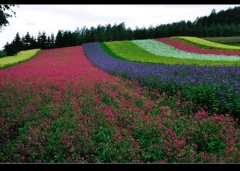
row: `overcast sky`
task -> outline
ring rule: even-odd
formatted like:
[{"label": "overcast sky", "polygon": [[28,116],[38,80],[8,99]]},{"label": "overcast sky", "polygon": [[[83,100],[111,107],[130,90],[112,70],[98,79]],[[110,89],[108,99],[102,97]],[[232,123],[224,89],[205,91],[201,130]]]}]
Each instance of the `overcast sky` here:
[{"label": "overcast sky", "polygon": [[125,22],[126,27],[131,27],[133,30],[136,26],[141,27],[146,27],[175,22],[183,20],[188,21],[186,20],[194,21],[198,17],[210,14],[213,8],[216,12],[240,5],[219,5],[213,4],[215,5],[21,5],[13,8],[16,13],[16,17],[12,18],[9,18],[10,26],[4,27],[0,33],[0,49],[2,49],[6,42],[11,42],[18,31],[21,37],[27,32],[36,37],[39,31],[45,31],[48,36],[52,33],[56,34],[59,29],[75,31],[78,26],[80,28],[84,26],[89,27],[93,26],[95,27],[99,24],[104,25],[109,24],[118,24],[122,22]]}]

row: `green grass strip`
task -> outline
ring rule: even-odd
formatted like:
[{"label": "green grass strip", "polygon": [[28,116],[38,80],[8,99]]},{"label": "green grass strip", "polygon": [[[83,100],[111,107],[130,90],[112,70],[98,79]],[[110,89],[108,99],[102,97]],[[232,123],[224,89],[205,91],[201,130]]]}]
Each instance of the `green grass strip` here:
[{"label": "green grass strip", "polygon": [[19,63],[27,61],[36,56],[41,50],[42,49],[33,49],[31,50],[21,51],[16,55],[12,56],[8,56],[1,58],[0,59],[0,69],[3,69],[14,65]]}]

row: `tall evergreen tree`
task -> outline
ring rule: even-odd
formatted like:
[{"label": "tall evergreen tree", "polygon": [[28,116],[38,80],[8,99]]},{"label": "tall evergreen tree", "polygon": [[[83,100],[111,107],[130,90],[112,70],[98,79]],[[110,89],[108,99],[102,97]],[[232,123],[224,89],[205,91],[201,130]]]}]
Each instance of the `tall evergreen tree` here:
[{"label": "tall evergreen tree", "polygon": [[37,40],[39,48],[44,49],[48,48],[47,47],[47,37],[45,32],[41,33],[42,32],[39,32]]},{"label": "tall evergreen tree", "polygon": [[22,38],[23,48],[25,50],[26,50],[30,49],[31,45],[31,37],[28,31],[27,34]]},{"label": "tall evergreen tree", "polygon": [[55,42],[55,46],[58,48],[65,46],[64,45],[63,35],[61,30],[59,30],[57,34]]}]

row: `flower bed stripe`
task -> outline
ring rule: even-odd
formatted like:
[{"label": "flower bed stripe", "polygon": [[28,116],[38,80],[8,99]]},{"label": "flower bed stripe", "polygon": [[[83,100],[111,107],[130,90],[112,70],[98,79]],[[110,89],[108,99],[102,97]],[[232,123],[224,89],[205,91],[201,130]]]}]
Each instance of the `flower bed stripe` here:
[{"label": "flower bed stripe", "polygon": [[191,45],[185,43],[178,40],[171,39],[167,38],[156,38],[158,39],[154,39],[156,40],[163,43],[167,44],[176,48],[183,51],[196,53],[201,54],[208,54],[225,55],[236,55],[240,56],[240,52],[232,52],[228,51],[218,50],[205,49],[201,48]]},{"label": "flower bed stripe", "polygon": [[133,40],[132,42],[150,53],[160,56],[172,57],[176,58],[185,59],[204,60],[215,61],[238,61],[240,60],[240,56],[228,56],[222,55],[202,54],[198,54],[189,52],[185,52],[177,49],[164,43],[153,40],[147,39],[149,40]]},{"label": "flower bed stripe", "polygon": [[169,93],[176,93],[177,91],[181,91],[183,97],[205,106],[208,106],[209,110],[227,113],[231,113],[239,117],[240,105],[240,68],[232,66],[230,67],[221,66],[215,67],[188,65],[163,65],[128,61],[115,58],[106,54],[98,43],[89,43],[83,45],[87,58],[95,65],[106,71],[120,75],[123,75],[132,79],[138,79],[143,85],[147,85]]},{"label": "flower bed stripe", "polygon": [[195,37],[181,36],[177,36],[175,37],[171,37],[174,38],[186,41],[191,42],[195,44],[199,44],[198,45],[210,48],[213,48],[225,50],[236,51],[240,51],[240,47],[238,46],[233,46],[219,43],[213,42],[199,38]]},{"label": "flower bed stripe", "polygon": [[[156,55],[149,52],[140,47],[134,43],[130,41],[115,41],[111,42],[105,42],[101,44],[108,46],[107,47],[116,57],[127,60],[132,61],[148,63],[167,64],[190,64],[204,66],[210,66],[229,65],[227,66],[236,65],[240,65],[240,61],[218,61],[202,60],[186,59],[182,59],[174,57],[168,57]],[[158,43],[157,41],[154,42]]]},{"label": "flower bed stripe", "polygon": [[100,82],[104,81],[108,78],[108,74],[104,72],[97,68],[92,67],[91,63],[86,59],[83,51],[82,46],[76,46],[72,47],[60,48],[53,49],[43,50],[33,59],[15,66],[1,70],[0,73],[0,83],[6,81],[6,79],[15,80],[20,80],[27,83],[27,82],[40,84],[50,82],[58,85],[63,88],[67,82],[75,82],[75,81],[83,78],[87,78],[88,80],[92,80],[96,82]]}]

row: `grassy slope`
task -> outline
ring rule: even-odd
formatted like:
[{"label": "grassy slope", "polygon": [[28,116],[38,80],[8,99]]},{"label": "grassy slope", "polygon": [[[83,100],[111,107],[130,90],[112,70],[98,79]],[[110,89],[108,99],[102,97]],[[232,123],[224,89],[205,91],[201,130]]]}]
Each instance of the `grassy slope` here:
[{"label": "grassy slope", "polygon": [[39,51],[40,53],[40,49],[31,49],[33,50],[20,51],[17,55],[13,56],[7,56],[0,59],[0,69],[6,68],[19,63],[24,62],[34,57]]}]

